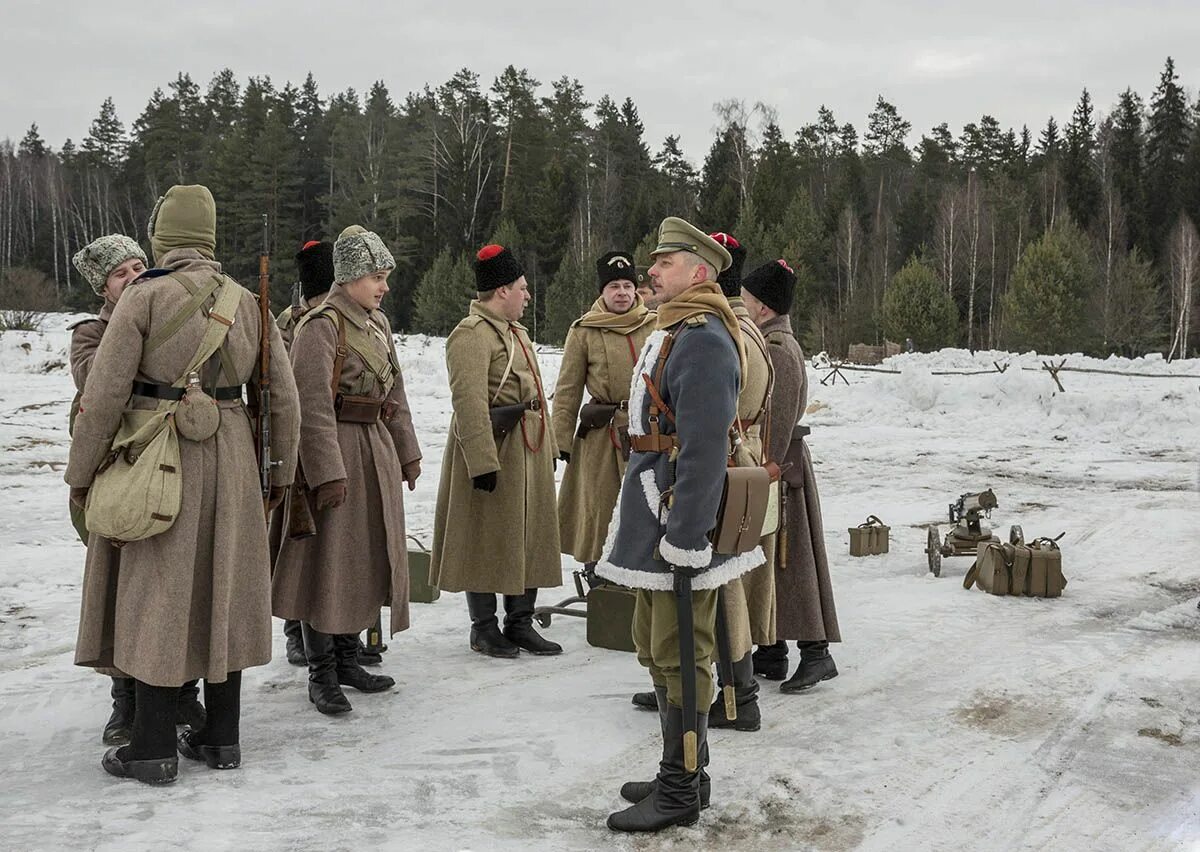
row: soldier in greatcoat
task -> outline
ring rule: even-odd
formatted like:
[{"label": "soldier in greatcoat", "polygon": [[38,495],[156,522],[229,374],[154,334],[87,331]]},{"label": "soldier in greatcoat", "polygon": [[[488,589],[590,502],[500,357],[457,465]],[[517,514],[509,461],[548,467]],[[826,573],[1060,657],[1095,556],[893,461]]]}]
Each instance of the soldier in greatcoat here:
[{"label": "soldier in greatcoat", "polygon": [[[281,311],[275,319],[285,345],[290,350],[296,327],[305,314],[322,303],[334,282],[333,245],[326,241],[309,240],[305,243],[295,257],[298,273],[299,300]],[[283,623],[286,640],[286,655],[289,663],[299,666],[307,666],[300,620],[288,619]],[[286,506],[282,504],[270,515],[269,538],[272,567],[275,563],[285,534]]]},{"label": "soldier in greatcoat", "polygon": [[[662,299],[655,326],[634,370],[630,399],[631,457],[596,574],[638,590],[633,628],[639,661],[649,669],[659,708],[663,740],[658,776],[650,782],[628,782],[620,794],[635,805],[609,816],[608,827],[618,831],[657,831],[672,825],[694,823],[709,799],[707,729],[707,710],[713,694],[711,667],[714,648],[717,588],[763,563],[761,547],[735,556],[715,553],[708,536],[716,523],[746,358],[739,322],[714,279],[731,263],[727,249],[684,220],[669,216],[661,225],[651,273]],[[693,644],[697,707],[696,745],[697,767],[691,771],[683,743],[684,726],[682,648],[684,641]],[[693,637],[681,636],[678,617],[683,602],[675,593],[679,574],[690,578]]]},{"label": "soldier in greatcoat", "polygon": [[[653,330],[654,314],[647,310],[635,290],[633,258],[628,252],[612,251],[601,256],[596,262],[600,295],[592,306],[568,331],[554,397],[553,428],[561,459],[568,464],[559,490],[558,509],[561,550],[585,565],[589,576],[601,552],[627,460],[629,391],[633,368],[645,340]],[[581,410],[585,388],[590,397]]]},{"label": "soldier in greatcoat", "polygon": [[273,578],[274,613],[281,618],[301,620],[309,672],[308,695],[318,712],[333,715],[352,709],[341,688],[348,685],[362,692],[382,692],[394,686],[393,678],[366,672],[358,662],[358,633],[374,623],[383,604],[390,607],[390,635],[409,628],[407,551],[402,486],[413,489],[420,474],[420,452],[389,323],[380,308],[394,260],[378,235],[353,225],[342,232],[333,249],[334,286],[322,304],[305,315],[296,329],[291,354],[302,411],[300,458],[309,510],[316,522],[316,536],[300,539],[284,538]]},{"label": "soldier in greatcoat", "polygon": [[[453,410],[439,484],[431,562],[431,580],[444,591],[467,592],[471,649],[492,657],[515,658],[521,650],[537,655],[561,654],[562,647],[541,637],[531,625],[538,589],[561,586],[562,573],[553,466],[558,455],[536,353],[526,329],[519,321],[531,297],[522,268],[512,252],[500,245],[488,245],[478,251],[475,268],[477,297],[446,342],[446,359]],[[496,595],[503,595],[504,627],[499,629]]]},{"label": "soldier in greatcoat", "polygon": [[781,260],[759,267],[743,283],[743,295],[748,311],[766,339],[775,374],[770,430],[771,456],[784,464],[784,520],[775,547],[775,570],[778,642],[760,646],[754,653],[754,672],[769,680],[785,680],[788,672],[787,640],[796,640],[802,657],[796,672],[779,687],[786,693],[804,691],[838,674],[827,645],[841,640],[827,555],[824,542],[820,503],[811,456],[803,431],[796,428],[807,406],[807,380],[803,352],[794,335],[789,314],[793,302],[796,283],[795,273]]},{"label": "soldier in greatcoat", "polygon": [[[203,440],[179,439],[182,505],[168,530],[124,545],[115,561],[112,547],[100,547],[92,532],[85,572],[76,665],[115,668],[135,679],[136,708],[130,744],[108,750],[101,764],[113,776],[166,784],[177,777],[177,753],[222,770],[240,765],[239,729],[241,670],[270,661],[270,567],[252,424],[243,401],[243,385],[259,381],[260,335],[269,334],[272,399],[271,421],[273,469],[270,500],[280,501],[293,475],[299,420],[296,392],[283,344],[271,318],[264,330],[255,296],[243,289],[232,317],[218,318],[229,325],[221,347],[199,372],[201,386],[216,402],[220,417],[215,433]],[[204,186],[174,186],[156,204],[148,228],[159,277],[144,276],[125,290],[103,335],[84,387],[65,476],[75,503],[82,505],[127,410],[152,410],[183,393],[177,386],[213,320],[208,315],[218,291],[228,280],[215,260],[216,210],[212,196]],[[203,676],[207,719],[201,728],[176,735],[175,720],[180,685]]]},{"label": "soldier in greatcoat", "polygon": [[[124,235],[112,234],[93,240],[73,257],[73,264],[103,302],[97,316],[75,322],[71,327],[72,334],[69,351],[69,364],[76,391],[70,414],[69,427],[72,432],[82,392],[96,353],[116,304],[125,287],[146,273],[147,257],[136,241]],[[112,713],[102,733],[102,742],[107,745],[122,745],[128,743],[135,709],[135,691],[134,680],[115,669],[99,669],[111,677]],[[204,726],[204,709],[198,698],[198,681],[192,679],[181,687],[178,700],[176,722],[198,730]],[[89,539],[82,507],[70,503],[72,522],[86,547]],[[115,564],[120,552],[105,539],[97,538],[96,547],[112,549],[109,557]]]}]

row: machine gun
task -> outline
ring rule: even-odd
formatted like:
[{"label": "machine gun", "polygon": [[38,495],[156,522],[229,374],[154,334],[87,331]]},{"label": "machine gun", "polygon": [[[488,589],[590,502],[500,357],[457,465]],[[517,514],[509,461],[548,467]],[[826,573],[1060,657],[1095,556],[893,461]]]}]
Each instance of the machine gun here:
[{"label": "machine gun", "polygon": [[[928,528],[926,553],[930,572],[936,577],[940,577],[942,557],[975,556],[981,543],[996,542],[1000,540],[984,522],[984,518],[990,519],[992,510],[998,507],[998,500],[991,489],[980,492],[962,494],[955,503],[948,504],[949,523],[955,525],[942,541],[938,525],[932,525]],[[1015,543],[1023,540],[1023,533],[1020,526],[1013,525],[1010,530],[1010,542]]]}]

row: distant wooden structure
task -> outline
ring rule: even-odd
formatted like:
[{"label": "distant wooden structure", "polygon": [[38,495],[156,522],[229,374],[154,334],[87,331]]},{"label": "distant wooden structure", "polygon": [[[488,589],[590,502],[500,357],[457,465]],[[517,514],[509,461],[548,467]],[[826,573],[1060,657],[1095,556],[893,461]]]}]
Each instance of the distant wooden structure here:
[{"label": "distant wooden structure", "polygon": [[848,348],[847,361],[861,365],[879,365],[885,358],[900,354],[903,350],[900,344],[885,340],[884,345],[871,345],[859,343],[851,344]]}]

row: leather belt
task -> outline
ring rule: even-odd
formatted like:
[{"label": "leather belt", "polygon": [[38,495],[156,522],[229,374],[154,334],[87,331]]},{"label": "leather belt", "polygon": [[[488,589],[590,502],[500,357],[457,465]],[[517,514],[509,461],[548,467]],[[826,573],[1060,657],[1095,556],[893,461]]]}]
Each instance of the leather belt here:
[{"label": "leather belt", "polygon": [[[182,400],[184,395],[184,388],[156,384],[139,381],[135,381],[132,386],[132,394],[140,396],[163,400],[178,401]],[[218,387],[212,390],[204,390],[217,401],[241,400],[243,392],[243,385],[236,386]]]},{"label": "leather belt", "polygon": [[648,453],[659,453],[664,454],[669,453],[679,446],[678,439],[674,434],[668,435],[658,434],[660,435],[630,435],[630,444],[633,452]]}]

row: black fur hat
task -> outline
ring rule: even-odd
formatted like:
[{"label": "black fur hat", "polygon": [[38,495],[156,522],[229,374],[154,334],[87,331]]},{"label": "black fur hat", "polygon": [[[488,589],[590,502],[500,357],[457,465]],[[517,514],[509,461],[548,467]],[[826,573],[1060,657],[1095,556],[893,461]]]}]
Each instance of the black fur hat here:
[{"label": "black fur hat", "polygon": [[731,256],[731,263],[729,267],[718,275],[717,282],[720,286],[725,296],[730,298],[740,296],[742,284],[742,270],[747,254],[746,250],[734,236],[724,232],[717,232],[709,235],[717,242],[724,246]]},{"label": "black fur hat", "polygon": [[488,292],[503,286],[511,285],[524,274],[522,267],[510,251],[506,248],[496,244],[490,244],[477,251],[477,260],[475,265],[476,289],[480,292]]},{"label": "black fur hat", "polygon": [[796,279],[795,272],[781,259],[776,261],[769,262],[753,270],[742,282],[742,287],[765,305],[781,315],[789,313],[794,299]]},{"label": "black fur hat", "polygon": [[598,278],[598,285],[601,291],[610,282],[618,280],[628,280],[636,287],[638,283],[638,277],[632,254],[621,251],[610,251],[601,256],[596,262]]},{"label": "black fur hat", "polygon": [[334,281],[333,246],[330,242],[308,241],[295,256],[297,263],[302,295],[307,300],[326,292],[331,289]]}]

